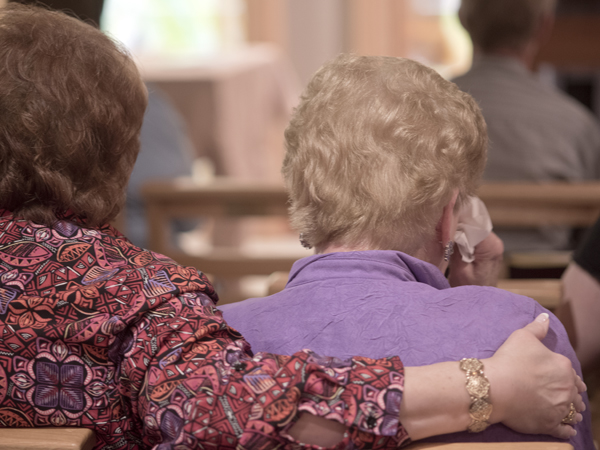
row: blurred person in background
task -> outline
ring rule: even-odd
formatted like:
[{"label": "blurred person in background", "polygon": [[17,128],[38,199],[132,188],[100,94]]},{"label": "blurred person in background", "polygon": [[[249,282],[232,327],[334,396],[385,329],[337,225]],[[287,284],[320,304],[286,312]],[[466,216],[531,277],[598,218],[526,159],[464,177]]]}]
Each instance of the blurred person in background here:
[{"label": "blurred person in background", "polygon": [[[333,448],[395,448],[409,439],[465,429],[471,421],[465,376],[480,380],[481,375],[461,372],[457,361],[422,367],[404,367],[398,356],[375,360],[356,356],[345,361],[319,356],[305,349],[290,356],[251,353],[249,344],[225,322],[215,306],[218,297],[203,274],[156,253],[138,248],[109,224],[119,213],[125,201],[125,188],[139,150],[139,137],[147,101],[147,91],[129,54],[96,29],[58,12],[11,4],[0,10],[0,311],[0,427],[86,427],[95,431],[97,449],[180,448],[298,448],[298,441]],[[490,419],[526,433],[545,433],[564,438],[573,436],[584,406],[580,393],[585,389],[568,359],[547,349],[539,341],[548,333],[549,317],[543,314],[510,336],[498,352],[484,360],[494,411]]]},{"label": "blurred person in background", "polygon": [[[582,105],[557,89],[542,82],[532,71],[534,61],[540,48],[549,38],[553,25],[556,0],[462,0],[459,12],[460,20],[472,39],[474,50],[472,67],[467,73],[453,80],[463,90],[473,96],[480,106],[486,121],[490,140],[487,165],[483,177],[486,181],[580,181],[600,178],[600,127],[596,118]],[[496,230],[503,241],[507,251],[522,250],[561,250],[570,247],[570,231],[563,228],[549,227],[537,230]]]},{"label": "blurred person in background", "polygon": [[574,348],[584,370],[597,369],[600,364],[600,219],[590,228],[574,253],[573,260],[569,265],[562,278],[563,288],[563,302],[557,311],[557,315],[565,325]]},{"label": "blurred person in background", "polygon": [[[491,232],[471,250],[470,263],[462,259],[468,255],[454,252],[456,233],[464,213],[468,215],[486,163],[487,141],[485,121],[474,99],[430,68],[405,58],[341,55],[320,68],[308,84],[286,130],[286,153],[282,170],[290,198],[290,218],[305,245],[315,247],[316,255],[295,261],[283,291],[264,298],[255,298],[222,306],[225,320],[247,338],[256,351],[284,353],[301,346],[345,360],[357,350],[379,356],[402,353],[406,362],[417,366],[461,358],[464,354],[484,358],[497,349],[510,334],[546,310],[534,300],[494,288],[502,261],[503,243]],[[480,420],[470,431],[437,437],[436,442],[547,440],[546,436],[529,436]],[[562,324],[550,314],[550,334],[543,344],[568,357],[580,375],[580,367]],[[589,411],[570,442],[577,449],[593,449]]]},{"label": "blurred person in background", "polygon": [[[141,132],[141,150],[128,183],[126,204],[122,221],[129,239],[139,247],[147,247],[148,228],[144,205],[140,190],[145,181],[156,179],[168,179],[191,175],[195,151],[187,133],[184,122],[168,98],[154,84],[147,84],[148,96],[148,103]],[[89,23],[99,28],[105,0],[10,0],[10,2],[25,4],[40,4],[65,13]],[[176,230],[181,231],[194,227],[195,221],[176,221]]]}]

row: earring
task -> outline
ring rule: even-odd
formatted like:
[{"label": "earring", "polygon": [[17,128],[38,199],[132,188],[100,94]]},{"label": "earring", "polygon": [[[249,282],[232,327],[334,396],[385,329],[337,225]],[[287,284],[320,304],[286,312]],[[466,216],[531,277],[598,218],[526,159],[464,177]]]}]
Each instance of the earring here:
[{"label": "earring", "polygon": [[451,239],[446,245],[444,249],[444,261],[449,261],[450,257],[453,255],[454,251],[454,243]]},{"label": "earring", "polygon": [[299,238],[299,240],[302,246],[307,249],[311,249],[312,247],[312,245],[306,241],[305,236],[304,238],[304,233],[300,233]]}]

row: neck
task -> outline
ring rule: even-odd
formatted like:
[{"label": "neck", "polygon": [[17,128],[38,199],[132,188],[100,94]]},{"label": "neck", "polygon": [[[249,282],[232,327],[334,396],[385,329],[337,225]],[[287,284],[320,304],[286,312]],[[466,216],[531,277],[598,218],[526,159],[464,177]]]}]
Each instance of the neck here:
[{"label": "neck", "polygon": [[[441,250],[441,245],[436,241],[432,241],[432,242],[418,249],[414,252],[407,254],[421,260],[432,264],[439,268],[443,274],[448,264],[443,259],[443,255]],[[319,247],[315,249],[315,254],[322,254],[338,252],[369,251],[370,250],[382,250],[363,246],[351,246],[331,244],[323,247]],[[401,249],[386,249],[388,250],[401,251]]]},{"label": "neck", "polygon": [[534,42],[530,42],[520,49],[506,48],[501,48],[491,51],[484,51],[480,49],[475,49],[475,56],[480,55],[497,56],[514,59],[526,66],[529,70],[533,71],[535,60],[538,51],[538,47]]},{"label": "neck", "polygon": [[376,250],[365,246],[351,246],[331,244],[324,246],[315,248],[315,254],[321,254],[339,252],[346,252],[361,251]]}]

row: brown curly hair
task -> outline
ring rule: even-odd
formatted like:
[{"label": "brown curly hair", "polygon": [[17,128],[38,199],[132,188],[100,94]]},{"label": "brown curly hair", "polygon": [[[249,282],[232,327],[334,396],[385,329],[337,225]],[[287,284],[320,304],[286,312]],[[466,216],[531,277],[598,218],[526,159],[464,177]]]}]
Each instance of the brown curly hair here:
[{"label": "brown curly hair", "polygon": [[50,225],[63,213],[70,211],[85,220],[88,225],[95,226],[111,221],[122,208],[125,198],[125,188],[139,150],[139,135],[147,102],[147,94],[136,67],[126,51],[97,29],[64,14],[38,7],[10,4],[0,11],[0,205],[21,217],[42,224]]}]

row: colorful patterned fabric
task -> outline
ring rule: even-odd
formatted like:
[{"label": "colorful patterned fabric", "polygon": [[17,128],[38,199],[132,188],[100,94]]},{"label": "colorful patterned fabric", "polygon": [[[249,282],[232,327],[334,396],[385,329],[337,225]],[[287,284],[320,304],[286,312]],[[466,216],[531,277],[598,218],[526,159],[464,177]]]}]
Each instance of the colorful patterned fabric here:
[{"label": "colorful patterned fabric", "polygon": [[96,434],[96,449],[191,448],[248,449],[299,448],[286,433],[302,411],[338,421],[350,427],[346,437],[336,448],[393,448],[410,440],[397,419],[403,392],[403,366],[398,358],[341,360],[319,356],[307,350],[288,356],[261,354],[252,356],[249,345],[235,330],[227,326],[213,303],[219,299],[203,274],[155,253],[134,246],[109,225],[98,229],[84,228],[74,216],[65,216],[51,228],[15,218],[9,211],[0,211],[0,427],[30,427],[71,426],[92,428]]}]

